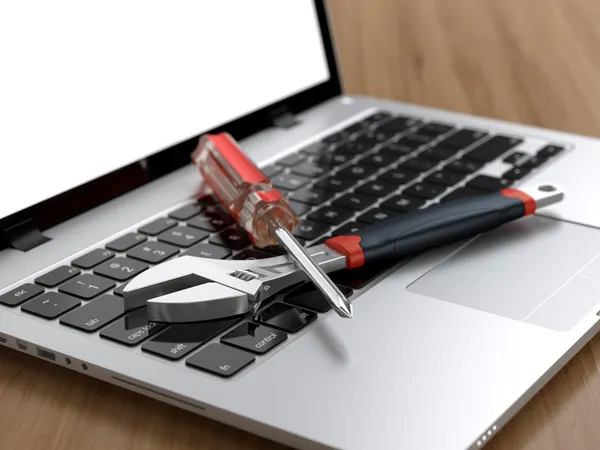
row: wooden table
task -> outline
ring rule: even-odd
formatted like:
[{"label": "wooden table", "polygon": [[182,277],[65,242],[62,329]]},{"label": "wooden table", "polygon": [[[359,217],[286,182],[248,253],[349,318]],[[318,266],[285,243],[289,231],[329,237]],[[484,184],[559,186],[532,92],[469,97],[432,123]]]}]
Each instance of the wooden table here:
[{"label": "wooden table", "polygon": [[[347,92],[368,94],[591,135],[600,136],[600,33],[596,24],[600,14],[600,1],[590,0],[330,0],[330,8]],[[279,449],[283,447],[245,433],[15,352],[0,348],[0,449],[86,450],[233,449],[258,450]],[[582,350],[488,445],[489,450],[538,450],[598,448],[600,441],[600,340],[599,336]]]}]

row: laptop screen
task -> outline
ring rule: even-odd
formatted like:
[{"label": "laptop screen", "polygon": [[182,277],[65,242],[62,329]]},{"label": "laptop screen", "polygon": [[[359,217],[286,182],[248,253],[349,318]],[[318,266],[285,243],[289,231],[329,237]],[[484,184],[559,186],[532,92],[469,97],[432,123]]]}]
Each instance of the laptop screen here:
[{"label": "laptop screen", "polygon": [[0,82],[0,219],[134,162],[208,130],[326,81],[330,76],[313,0],[296,1],[266,0],[255,2],[240,0],[156,2],[126,2],[113,0],[90,2],[56,0],[51,2],[4,2],[0,8],[0,56],[2,63]]}]

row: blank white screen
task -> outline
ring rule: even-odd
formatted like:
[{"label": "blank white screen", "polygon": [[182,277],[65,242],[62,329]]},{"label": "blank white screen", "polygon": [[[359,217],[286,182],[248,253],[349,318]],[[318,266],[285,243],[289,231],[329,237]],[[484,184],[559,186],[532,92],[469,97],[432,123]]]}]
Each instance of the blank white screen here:
[{"label": "blank white screen", "polygon": [[312,0],[217,0],[140,1],[108,0],[93,3],[79,0],[30,1],[1,2],[0,8],[0,218],[55,195],[278,100],[327,80],[329,75],[316,13]]}]

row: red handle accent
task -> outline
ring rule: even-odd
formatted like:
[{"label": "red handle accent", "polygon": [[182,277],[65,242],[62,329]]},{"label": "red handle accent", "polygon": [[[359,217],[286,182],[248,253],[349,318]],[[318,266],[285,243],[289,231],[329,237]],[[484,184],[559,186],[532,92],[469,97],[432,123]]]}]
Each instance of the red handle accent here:
[{"label": "red handle accent", "polygon": [[324,244],[333,250],[346,256],[346,269],[352,269],[363,266],[365,262],[365,257],[364,252],[360,245],[361,237],[352,235],[350,236],[339,236],[331,238],[325,241]]},{"label": "red handle accent", "polygon": [[229,138],[227,133],[223,133],[208,135],[208,137],[237,174],[247,183],[264,183],[268,181],[264,175],[232,141]]},{"label": "red handle accent", "polygon": [[520,200],[524,203],[525,207],[525,216],[535,213],[536,209],[536,201],[530,196],[524,192],[517,189],[511,188],[505,188],[500,191],[501,194],[506,197],[515,198]]}]

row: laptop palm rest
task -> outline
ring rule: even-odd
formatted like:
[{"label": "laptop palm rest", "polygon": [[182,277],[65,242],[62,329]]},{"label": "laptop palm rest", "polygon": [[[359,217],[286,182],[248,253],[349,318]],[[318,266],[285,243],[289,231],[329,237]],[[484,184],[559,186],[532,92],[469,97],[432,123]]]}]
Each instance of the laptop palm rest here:
[{"label": "laptop palm rest", "polygon": [[507,225],[473,239],[452,255],[407,287],[409,291],[430,297],[559,331],[567,331],[600,303],[600,231],[594,228],[545,217],[532,216]]}]

